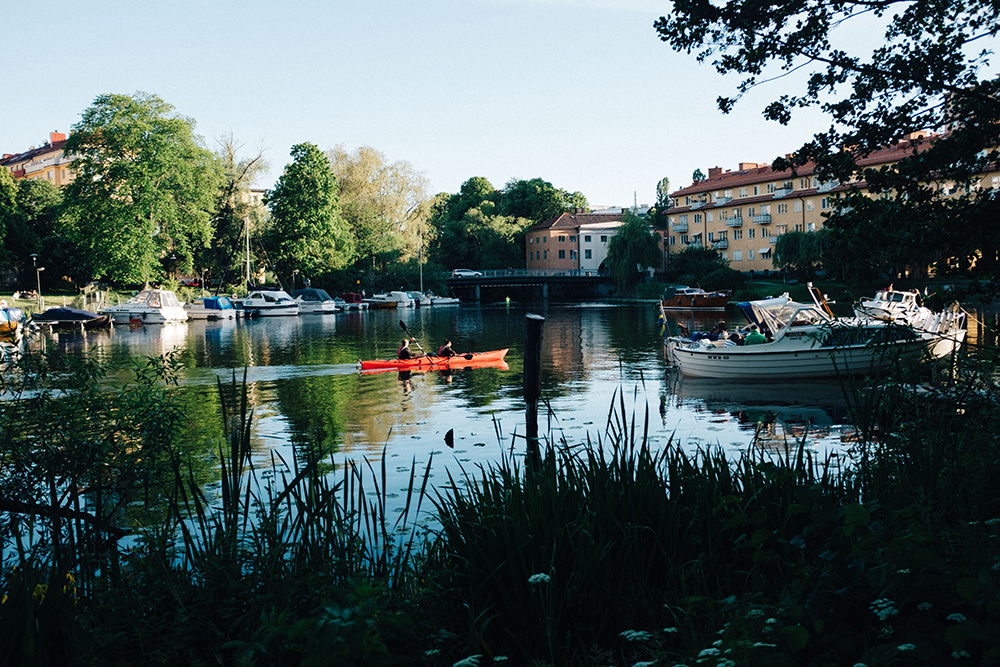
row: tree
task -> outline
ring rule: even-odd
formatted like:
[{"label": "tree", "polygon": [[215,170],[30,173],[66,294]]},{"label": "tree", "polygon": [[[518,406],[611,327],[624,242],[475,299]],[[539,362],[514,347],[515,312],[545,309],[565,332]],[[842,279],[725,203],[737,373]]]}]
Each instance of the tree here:
[{"label": "tree", "polygon": [[316,275],[343,268],[354,260],[354,239],[348,226],[341,214],[337,183],[328,158],[312,143],[302,143],[291,147],[292,162],[285,166],[282,176],[264,198],[271,214],[271,221],[266,244],[275,270],[279,276],[288,276],[296,268],[307,275]]},{"label": "tree", "polygon": [[570,193],[556,188],[550,183],[540,178],[528,180],[510,180],[499,195],[499,214],[506,216],[531,219],[536,223],[544,222],[565,212],[578,208],[587,209],[587,199],[579,192]]},{"label": "tree", "polygon": [[[83,246],[96,275],[123,282],[146,282],[163,274],[165,268],[190,271],[195,250],[208,244],[212,237],[212,219],[220,178],[219,164],[194,133],[194,120],[176,114],[173,107],[156,96],[140,92],[130,96],[111,94],[98,96],[92,106],[83,112],[81,121],[74,126],[64,149],[67,156],[73,156],[76,177],[65,189],[68,228],[62,231]],[[171,254],[176,256],[174,263],[167,260]]]},{"label": "tree", "polygon": [[351,154],[341,144],[326,153],[336,178],[343,216],[353,233],[357,258],[373,270],[381,268],[389,261],[406,260],[417,256],[426,245],[427,236],[434,231],[427,222],[431,212],[431,200],[427,194],[427,179],[406,161],[387,162],[385,154],[364,145]]},{"label": "tree", "polygon": [[[816,106],[830,116],[831,126],[798,149],[790,159],[778,158],[772,168],[793,170],[812,162],[823,179],[864,182],[869,194],[854,189],[841,199],[827,223],[839,236],[859,238],[853,245],[873,264],[879,264],[881,250],[860,240],[872,226],[871,213],[887,220],[895,213],[893,229],[906,237],[894,240],[911,263],[930,264],[943,257],[996,274],[1000,237],[990,230],[999,206],[993,190],[979,187],[979,175],[997,161],[1000,131],[1000,77],[980,78],[979,72],[989,65],[992,52],[975,50],[978,43],[1000,34],[1000,4],[989,0],[959,2],[886,2],[805,0],[799,3],[762,6],[753,0],[733,0],[723,3],[686,0],[673,4],[674,12],[654,24],[661,38],[678,51],[697,52],[698,61],[710,61],[720,73],[743,75],[735,97],[719,96],[720,110],[728,113],[743,94],[769,80],[774,69],[808,74],[803,91],[785,93],[765,107],[764,117],[786,124],[796,108]],[[869,54],[845,52],[837,38],[851,23],[881,21],[885,36]],[[907,157],[891,166],[864,169],[860,160],[882,147],[904,145]],[[937,133],[933,140],[926,139],[921,129]]]},{"label": "tree", "polygon": [[263,150],[259,148],[247,157],[240,154],[244,147],[231,133],[218,139],[219,148],[216,155],[222,170],[222,184],[217,195],[213,240],[209,247],[200,250],[196,255],[196,269],[206,269],[221,280],[224,275],[234,278],[240,274],[239,268],[245,261],[245,254],[236,251],[243,246],[243,239],[246,232],[245,225],[249,222],[252,232],[260,233],[264,227],[266,210],[254,202],[250,194],[251,188],[260,176],[269,170],[269,164],[263,157]]},{"label": "tree", "polygon": [[658,267],[661,263],[661,251],[655,235],[650,232],[649,225],[645,219],[626,210],[623,216],[623,225],[619,227],[617,232],[608,242],[608,252],[606,263],[610,274],[620,288],[626,288],[639,282],[647,267]]},{"label": "tree", "polygon": [[696,183],[705,180],[706,176],[704,174],[700,169],[696,169],[692,175],[692,179],[694,183]]},{"label": "tree", "polygon": [[679,253],[670,256],[667,268],[667,276],[669,280],[677,280],[683,277],[689,277],[695,282],[721,268],[728,268],[729,264],[714,248],[697,245],[689,245]]},{"label": "tree", "polygon": [[0,261],[8,265],[17,259],[9,254],[7,239],[8,231],[16,226],[19,215],[17,203],[17,196],[18,188],[9,170],[0,167],[0,240],[3,251]]},{"label": "tree", "polygon": [[656,207],[665,209],[669,207],[670,198],[669,191],[669,178],[665,177],[659,181],[656,187]]}]

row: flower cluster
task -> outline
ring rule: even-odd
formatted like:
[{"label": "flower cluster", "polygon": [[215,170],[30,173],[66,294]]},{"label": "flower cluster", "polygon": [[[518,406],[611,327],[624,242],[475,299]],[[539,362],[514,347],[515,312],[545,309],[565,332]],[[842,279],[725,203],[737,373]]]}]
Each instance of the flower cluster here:
[{"label": "flower cluster", "polygon": [[898,610],[894,607],[894,603],[890,600],[881,598],[876,600],[870,605],[870,609],[880,620],[885,621],[890,617],[898,614]]}]

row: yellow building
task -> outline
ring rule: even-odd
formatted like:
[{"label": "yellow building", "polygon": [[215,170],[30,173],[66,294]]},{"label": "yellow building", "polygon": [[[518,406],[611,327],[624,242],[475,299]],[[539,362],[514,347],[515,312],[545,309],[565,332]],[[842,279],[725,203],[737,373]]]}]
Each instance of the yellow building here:
[{"label": "yellow building", "polygon": [[8,169],[15,180],[25,179],[32,180],[47,180],[58,186],[63,186],[72,181],[74,176],[71,166],[72,159],[64,156],[63,151],[66,141],[66,135],[62,133],[51,132],[49,142],[38,148],[32,147],[27,151],[19,154],[4,154],[0,162],[0,167]]},{"label": "yellow building", "polygon": [[[671,194],[673,206],[667,210],[667,256],[679,252],[690,244],[715,247],[734,269],[745,272],[773,270],[772,250],[779,236],[790,231],[815,231],[820,230],[837,194],[850,189],[865,190],[866,184],[857,180],[846,183],[820,181],[815,174],[815,165],[811,163],[797,169],[794,175],[790,170],[776,171],[766,164],[740,163],[738,171],[710,168],[708,177]],[[916,151],[926,150],[935,136],[919,131],[893,147],[880,150],[858,161],[858,167],[865,168],[894,163]],[[980,187],[1000,187],[1000,171],[984,174]],[[939,186],[946,189],[950,186],[945,183]]]}]

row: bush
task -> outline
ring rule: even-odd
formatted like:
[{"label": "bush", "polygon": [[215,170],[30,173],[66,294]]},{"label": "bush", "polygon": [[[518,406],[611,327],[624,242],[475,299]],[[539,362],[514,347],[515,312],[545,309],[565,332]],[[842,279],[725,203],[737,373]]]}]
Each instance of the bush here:
[{"label": "bush", "polygon": [[720,268],[710,273],[702,278],[701,282],[702,288],[710,291],[715,290],[737,290],[745,283],[746,277],[739,271],[729,268]]}]

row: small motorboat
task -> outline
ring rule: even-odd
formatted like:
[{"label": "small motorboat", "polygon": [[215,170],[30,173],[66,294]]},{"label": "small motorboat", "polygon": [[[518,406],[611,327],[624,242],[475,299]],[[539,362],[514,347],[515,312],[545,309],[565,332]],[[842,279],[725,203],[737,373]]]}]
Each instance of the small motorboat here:
[{"label": "small motorboat", "polygon": [[8,307],[0,307],[0,341],[11,342],[16,342],[20,340],[24,332],[24,327],[26,319],[24,311],[20,308]]},{"label": "small motorboat", "polygon": [[289,316],[297,316],[299,312],[299,304],[287,293],[279,289],[270,289],[259,288],[252,290],[245,298],[237,299],[246,317]]},{"label": "small motorboat", "polygon": [[36,324],[49,327],[55,330],[92,329],[108,328],[112,321],[110,316],[89,311],[70,307],[48,308],[44,313],[32,315],[31,321]]},{"label": "small motorboat", "polygon": [[405,293],[412,300],[415,307],[426,306],[432,305],[432,302],[429,296],[419,291],[409,291]]},{"label": "small motorboat", "polygon": [[188,315],[174,293],[168,290],[154,289],[144,289],[129,299],[126,303],[108,307],[102,310],[101,314],[108,315],[115,323],[126,324],[158,324],[174,322],[183,322],[188,319]]},{"label": "small motorboat", "polygon": [[331,314],[336,312],[338,308],[334,300],[325,290],[313,288],[304,288],[292,292],[291,296],[299,304],[299,315],[310,314]]},{"label": "small motorboat", "polygon": [[368,360],[358,362],[358,369],[363,371],[380,370],[431,370],[451,368],[467,368],[474,367],[478,364],[493,364],[504,359],[508,348],[498,350],[475,353],[466,353],[448,357],[429,355],[407,359]]},{"label": "small motorboat", "polygon": [[361,294],[352,292],[346,292],[341,294],[333,300],[337,308],[341,310],[368,310],[369,304],[364,301],[364,298]]},{"label": "small motorboat", "polygon": [[429,297],[431,304],[435,306],[440,305],[458,305],[461,303],[459,298],[453,297],[444,297],[435,295],[433,292],[428,292],[427,295]]},{"label": "small motorboat", "polygon": [[237,310],[229,298],[225,296],[217,296],[211,297],[196,298],[190,303],[184,306],[190,319],[219,320],[237,319]]},{"label": "small motorboat", "polygon": [[671,309],[725,309],[732,294],[731,290],[708,292],[700,288],[695,287],[679,286],[666,291],[661,300],[661,307]]},{"label": "small motorboat", "polygon": [[413,302],[406,292],[400,291],[390,291],[392,292],[376,294],[364,300],[371,308],[378,309],[392,309],[402,307],[413,307]]}]

